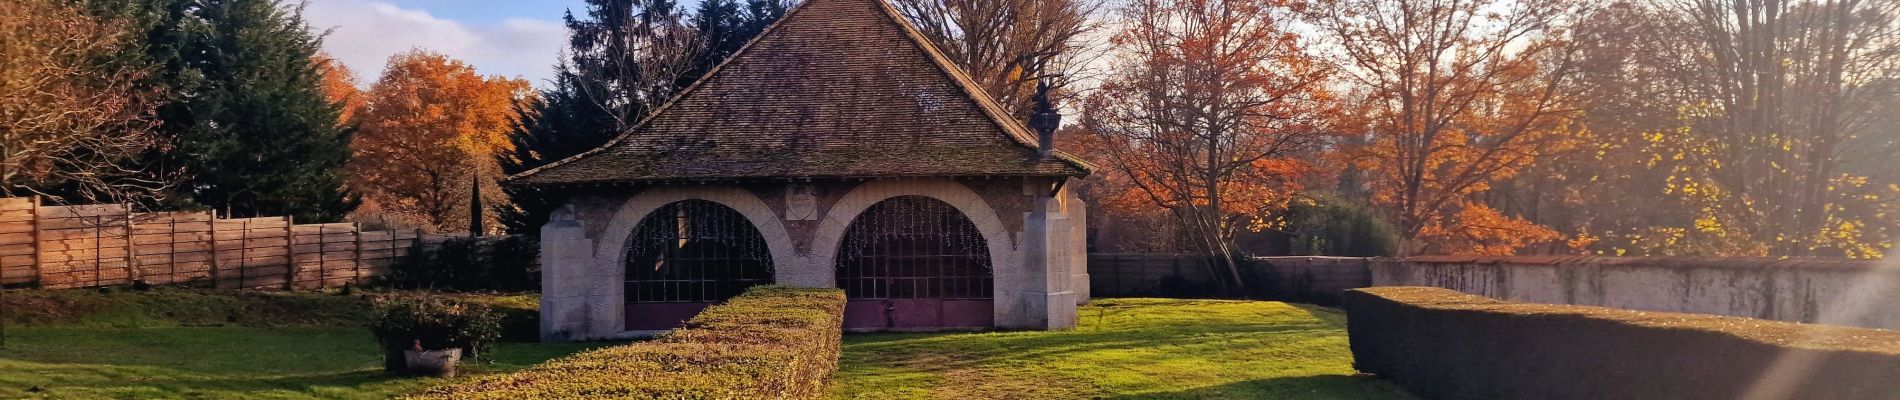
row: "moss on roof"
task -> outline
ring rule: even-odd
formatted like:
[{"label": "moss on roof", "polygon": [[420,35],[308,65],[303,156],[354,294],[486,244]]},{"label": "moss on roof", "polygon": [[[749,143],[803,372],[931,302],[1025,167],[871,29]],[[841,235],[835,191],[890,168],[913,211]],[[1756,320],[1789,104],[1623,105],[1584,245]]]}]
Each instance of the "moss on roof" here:
[{"label": "moss on roof", "polygon": [[985,175],[1074,176],[1086,175],[1091,167],[1066,153],[1038,156],[1033,134],[1000,107],[890,8],[880,0],[811,0],[793,10],[739,52],[631,130],[593,151],[515,176],[510,182],[523,185],[550,185],[662,180],[806,177],[972,176]]}]

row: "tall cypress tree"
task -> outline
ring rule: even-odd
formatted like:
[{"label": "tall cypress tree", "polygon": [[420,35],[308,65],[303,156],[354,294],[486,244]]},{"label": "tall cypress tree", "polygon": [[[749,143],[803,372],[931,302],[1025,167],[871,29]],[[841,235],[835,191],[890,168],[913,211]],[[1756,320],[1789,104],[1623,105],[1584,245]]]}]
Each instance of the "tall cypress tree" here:
[{"label": "tall cypress tree", "polygon": [[780,0],[745,0],[743,5],[740,0],[706,0],[701,2],[692,22],[702,44],[686,83],[691,83],[737,51],[787,11],[787,3]]},{"label": "tall cypress tree", "polygon": [[[745,0],[743,8],[737,0],[706,0],[691,17],[681,14],[672,0],[588,0],[587,18],[567,17],[570,39],[569,57],[559,64],[553,86],[540,91],[539,99],[520,110],[513,138],[514,150],[497,159],[505,173],[513,175],[589,150],[605,143],[742,47],[785,13],[788,5],[784,0]],[[533,188],[507,187],[515,208],[497,210],[509,233],[536,235],[551,211],[563,200]],[[683,71],[672,78],[657,72],[675,69]]]},{"label": "tall cypress tree", "polygon": [[161,0],[143,3],[151,12],[148,55],[161,69],[153,80],[174,96],[156,111],[169,145],[149,153],[147,164],[171,173],[175,184],[166,198],[167,207],[209,208],[234,216],[290,215],[301,221],[323,222],[339,220],[359,203],[344,187],[351,129],[338,122],[342,106],[327,99],[321,89],[322,73],[313,61],[322,41],[303,19],[300,7],[286,7],[277,0]]},{"label": "tall cypress tree", "polygon": [[[604,90],[597,81],[583,80],[565,67],[558,69],[553,86],[539,91],[539,96],[518,111],[518,123],[511,137],[514,150],[497,158],[504,174],[513,175],[586,151],[603,144],[617,134],[615,110],[589,100],[585,94],[589,90]],[[559,199],[532,188],[504,186],[504,190],[510,197],[515,207],[496,209],[504,226],[510,233],[535,235],[547,220],[549,213],[559,205]]]}]

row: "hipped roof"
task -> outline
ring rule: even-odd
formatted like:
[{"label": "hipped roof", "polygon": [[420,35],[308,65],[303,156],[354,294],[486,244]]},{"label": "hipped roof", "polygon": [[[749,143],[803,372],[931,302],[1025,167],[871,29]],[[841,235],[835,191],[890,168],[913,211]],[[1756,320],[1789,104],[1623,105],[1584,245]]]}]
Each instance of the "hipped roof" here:
[{"label": "hipped roof", "polygon": [[601,147],[512,177],[511,184],[540,186],[650,181],[792,178],[907,177],[916,176],[1079,176],[1088,174],[1090,165],[1060,151],[1038,157],[1035,135],[986,94],[895,11],[880,0],[810,0],[792,10],[753,41],[641,123]]}]

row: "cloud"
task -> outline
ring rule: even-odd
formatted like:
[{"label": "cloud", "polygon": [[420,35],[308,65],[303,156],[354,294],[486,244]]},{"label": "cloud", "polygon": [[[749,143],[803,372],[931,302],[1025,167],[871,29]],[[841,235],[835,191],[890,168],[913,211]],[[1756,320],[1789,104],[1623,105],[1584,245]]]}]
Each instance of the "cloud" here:
[{"label": "cloud", "polygon": [[552,74],[552,67],[567,39],[565,27],[556,21],[515,18],[506,19],[497,24],[472,24],[436,17],[424,10],[403,8],[387,2],[364,0],[313,0],[306,5],[305,16],[314,28],[330,32],[323,42],[324,50],[356,72],[366,85],[374,82],[382,73],[390,56],[416,48],[426,49],[467,62],[483,74],[525,78],[537,85],[543,85]]}]

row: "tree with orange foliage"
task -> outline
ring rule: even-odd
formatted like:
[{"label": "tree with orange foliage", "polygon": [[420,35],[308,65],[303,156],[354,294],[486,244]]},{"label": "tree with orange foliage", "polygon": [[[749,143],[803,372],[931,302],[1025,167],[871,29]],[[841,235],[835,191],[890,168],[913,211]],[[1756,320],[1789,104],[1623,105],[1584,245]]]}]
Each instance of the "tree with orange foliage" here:
[{"label": "tree with orange foliage", "polygon": [[1568,127],[1575,114],[1579,85],[1566,84],[1575,72],[1561,23],[1577,6],[1565,1],[1472,0],[1433,2],[1394,0],[1322,0],[1309,14],[1319,27],[1332,35],[1348,81],[1359,89],[1359,108],[1367,115],[1365,144],[1347,150],[1354,164],[1367,171],[1373,200],[1397,219],[1406,254],[1511,254],[1528,245],[1561,239],[1556,231],[1492,209],[1475,198],[1491,185],[1573,145]]},{"label": "tree with orange foliage", "polygon": [[1192,246],[1223,262],[1229,282],[1239,287],[1241,278],[1233,259],[1235,235],[1240,228],[1257,227],[1265,211],[1280,207],[1300,188],[1296,181],[1313,170],[1304,159],[1317,150],[1327,137],[1331,98],[1324,86],[1331,71],[1305,51],[1305,46],[1290,28],[1303,4],[1297,0],[1132,0],[1119,9],[1121,29],[1111,40],[1121,51],[1105,84],[1088,99],[1083,125],[1098,139],[1094,152],[1152,204],[1170,211]]},{"label": "tree with orange foliage", "polygon": [[[469,225],[471,181],[483,185],[481,204],[505,205],[507,201],[497,182],[503,177],[493,159],[506,148],[515,108],[530,97],[530,85],[524,80],[480,75],[469,65],[432,52],[417,50],[391,57],[385,75],[370,89],[361,118],[361,127],[352,146],[355,156],[352,165],[357,188],[364,193],[365,201],[358,218],[378,213],[439,231],[453,231]],[[493,219],[482,225],[499,226]]]},{"label": "tree with orange foliage", "polygon": [[338,117],[340,125],[352,126],[355,119],[366,106],[366,100],[364,94],[357,86],[359,82],[357,75],[350,69],[327,54],[320,53],[312,60],[322,74],[321,87],[326,97],[331,101],[342,106]]}]

